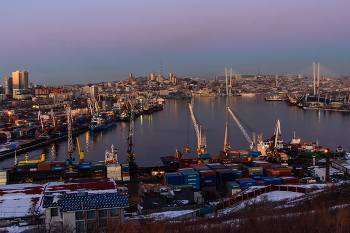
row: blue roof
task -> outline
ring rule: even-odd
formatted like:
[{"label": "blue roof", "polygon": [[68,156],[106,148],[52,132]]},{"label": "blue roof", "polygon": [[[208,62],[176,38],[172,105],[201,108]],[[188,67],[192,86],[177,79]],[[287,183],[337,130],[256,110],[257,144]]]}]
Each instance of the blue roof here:
[{"label": "blue roof", "polygon": [[68,194],[64,192],[54,192],[50,193],[45,193],[43,204],[43,208],[54,207],[60,207],[61,212],[81,210],[99,209],[106,208],[120,208],[129,206],[129,201],[127,195],[119,195],[116,193],[92,194],[87,194],[84,196],[80,196],[76,193],[72,193]]}]

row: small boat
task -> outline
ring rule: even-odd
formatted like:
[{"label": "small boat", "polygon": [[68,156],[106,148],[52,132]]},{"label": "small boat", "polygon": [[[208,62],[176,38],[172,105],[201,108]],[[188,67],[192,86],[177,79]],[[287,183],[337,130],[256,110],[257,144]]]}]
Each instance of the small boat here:
[{"label": "small boat", "polygon": [[105,163],[108,164],[118,164],[118,153],[117,149],[115,149],[113,144],[111,145],[111,149],[110,151],[106,150],[105,153]]},{"label": "small boat", "polygon": [[267,101],[285,101],[286,99],[286,98],[281,96],[275,95],[274,96],[266,97],[264,97],[264,100]]}]

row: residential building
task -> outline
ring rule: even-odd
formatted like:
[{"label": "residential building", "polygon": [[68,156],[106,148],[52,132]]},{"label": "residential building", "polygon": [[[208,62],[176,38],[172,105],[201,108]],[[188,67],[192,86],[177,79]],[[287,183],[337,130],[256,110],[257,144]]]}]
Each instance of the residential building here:
[{"label": "residential building", "polygon": [[45,192],[42,207],[45,208],[45,222],[46,230],[49,231],[54,228],[61,229],[71,229],[71,232],[83,232],[106,228],[110,224],[114,224],[116,225],[123,224],[124,220],[124,208],[129,206],[128,195],[120,195],[115,192],[109,193],[90,194],[84,190],[77,190],[77,192],[68,193],[65,191],[61,191]]}]

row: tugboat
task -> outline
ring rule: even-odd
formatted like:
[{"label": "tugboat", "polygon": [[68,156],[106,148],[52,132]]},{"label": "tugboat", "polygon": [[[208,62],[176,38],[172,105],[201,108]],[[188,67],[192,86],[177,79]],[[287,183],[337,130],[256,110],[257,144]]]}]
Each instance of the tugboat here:
[{"label": "tugboat", "polygon": [[338,146],[334,154],[335,157],[338,158],[345,158],[346,154],[346,153],[343,149],[341,145],[339,146]]}]

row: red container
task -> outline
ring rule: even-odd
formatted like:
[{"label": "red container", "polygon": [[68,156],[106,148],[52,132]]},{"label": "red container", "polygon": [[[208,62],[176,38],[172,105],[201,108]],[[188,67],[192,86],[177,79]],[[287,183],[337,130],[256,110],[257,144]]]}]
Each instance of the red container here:
[{"label": "red container", "polygon": [[249,176],[249,171],[247,170],[242,170],[242,178],[248,178]]},{"label": "red container", "polygon": [[208,176],[216,176],[216,172],[212,170],[202,170],[204,171],[199,171],[199,173],[201,177]]},{"label": "red container", "polygon": [[216,187],[216,183],[203,183],[202,182],[201,187]]},{"label": "red container", "polygon": [[273,176],[280,176],[280,171],[279,170],[271,169],[266,169],[264,174],[266,174],[264,175],[268,177]]},{"label": "red container", "polygon": [[51,163],[38,163],[37,169],[39,170],[37,171],[50,171],[51,169]]},{"label": "red container", "polygon": [[256,182],[258,183],[258,186],[265,186],[266,185],[265,182],[261,181]]},{"label": "red container", "polygon": [[53,161],[51,164],[52,167],[64,167],[65,166],[65,162],[59,161]]},{"label": "red container", "polygon": [[299,179],[295,177],[280,177],[278,178],[282,179],[283,184],[299,184]]},{"label": "red container", "polygon": [[[106,173],[102,172],[100,173],[91,173],[91,177],[95,177],[106,176]],[[124,175],[123,174],[123,176],[124,176]]]},{"label": "red container", "polygon": [[180,161],[180,166],[178,167],[183,168],[189,168],[191,164],[197,164],[198,162],[198,160],[197,159],[189,158],[182,158]]},{"label": "red container", "polygon": [[238,183],[239,181],[248,180],[255,180],[251,178],[241,178],[237,179],[234,181]]}]

